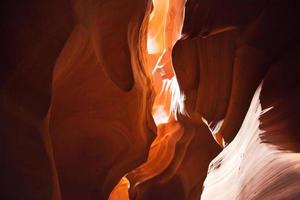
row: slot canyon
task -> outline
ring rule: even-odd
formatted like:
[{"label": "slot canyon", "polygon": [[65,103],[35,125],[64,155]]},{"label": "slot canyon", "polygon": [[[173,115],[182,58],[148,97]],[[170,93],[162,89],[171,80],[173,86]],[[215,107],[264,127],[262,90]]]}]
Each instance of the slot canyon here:
[{"label": "slot canyon", "polygon": [[3,0],[1,4],[1,33],[0,114],[0,199],[8,200],[214,200],[300,200],[300,41],[300,1],[294,0],[45,0],[29,0],[25,1]]}]

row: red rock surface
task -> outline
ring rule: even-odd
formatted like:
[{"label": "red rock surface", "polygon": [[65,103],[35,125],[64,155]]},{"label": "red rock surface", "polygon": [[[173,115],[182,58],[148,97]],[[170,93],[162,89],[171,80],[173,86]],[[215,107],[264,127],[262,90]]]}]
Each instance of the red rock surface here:
[{"label": "red rock surface", "polygon": [[[149,24],[150,14],[153,10],[152,1],[130,0],[61,0],[43,1],[29,0],[24,3],[11,0],[1,2],[1,39],[0,106],[0,181],[1,185],[0,199],[53,199],[57,200],[108,199],[114,200],[137,199],[174,200],[213,199],[298,199],[300,185],[299,86],[299,8],[299,0],[257,0],[253,1],[227,0],[219,1],[187,0],[183,22],[182,1],[170,1],[170,10],[154,20],[156,25],[167,24],[157,39],[163,48],[149,56],[147,49],[147,36],[158,34]],[[171,97],[173,93],[157,80],[173,80],[180,101],[174,104]],[[157,107],[163,105],[167,114],[166,123],[157,123]],[[156,69],[155,77],[152,76],[153,66],[164,66]],[[174,108],[185,96],[184,105]],[[174,115],[178,107],[182,114]],[[182,27],[182,38],[178,35]]]}]

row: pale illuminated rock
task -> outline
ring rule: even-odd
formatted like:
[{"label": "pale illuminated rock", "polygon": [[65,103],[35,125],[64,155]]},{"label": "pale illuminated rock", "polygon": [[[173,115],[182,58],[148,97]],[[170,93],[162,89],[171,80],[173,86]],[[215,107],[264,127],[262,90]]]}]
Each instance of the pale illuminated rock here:
[{"label": "pale illuminated rock", "polygon": [[264,132],[259,129],[260,120],[260,116],[272,109],[272,107],[268,109],[262,110],[259,97],[261,90],[261,85],[257,90],[253,98],[249,109],[242,126],[235,138],[210,164],[207,177],[204,183],[204,187],[201,199],[213,200],[253,199],[297,199],[300,195],[300,154],[287,151],[279,150],[274,146],[270,144],[263,143],[259,136]]}]

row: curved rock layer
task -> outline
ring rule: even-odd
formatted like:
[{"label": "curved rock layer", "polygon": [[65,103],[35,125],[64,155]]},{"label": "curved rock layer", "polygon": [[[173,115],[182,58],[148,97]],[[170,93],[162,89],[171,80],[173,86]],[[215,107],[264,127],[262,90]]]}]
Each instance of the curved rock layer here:
[{"label": "curved rock layer", "polygon": [[[149,17],[149,21],[144,21],[147,28],[147,33],[145,37],[147,41],[147,50],[143,52],[147,61],[143,67],[149,73],[154,92],[154,100],[152,109],[152,113],[157,129],[157,136],[150,148],[148,157],[146,162],[126,175],[129,180],[131,197],[132,198],[137,195],[139,185],[154,178],[166,170],[174,158],[176,145],[183,135],[184,130],[181,124],[177,122],[177,114],[184,112],[183,103],[183,98],[180,93],[179,87],[173,67],[171,54],[174,44],[180,37],[181,29],[183,20],[184,6],[184,1],[181,0],[177,1],[153,1],[153,8]],[[109,199],[114,199],[118,193],[112,193]],[[119,191],[118,187],[122,187],[121,181],[114,190]]]},{"label": "curved rock layer", "polygon": [[140,66],[143,60],[136,49],[146,44],[139,36],[144,34],[141,27],[148,1],[54,1],[42,3],[32,0],[24,5],[10,0],[6,5],[5,17],[3,42],[7,51],[7,57],[4,61],[4,72],[1,76],[1,122],[3,129],[1,133],[1,178],[1,199],[106,199],[116,183],[122,176],[146,160],[149,147],[154,136],[155,127],[148,106],[151,106],[151,92],[147,77]]},{"label": "curved rock layer", "polygon": [[[209,162],[220,150],[214,141],[208,128],[201,118],[202,115],[210,122],[217,122],[225,117],[228,99],[230,95],[231,86],[232,66],[235,48],[234,43],[238,34],[236,31],[227,33],[207,39],[198,39],[195,41],[184,40],[177,43],[173,52],[173,59],[175,71],[180,85],[186,97],[185,105],[188,117],[179,118],[184,130],[182,138],[176,143],[174,158],[167,168],[160,174],[135,188],[133,192],[136,199],[196,199],[200,198],[202,185],[205,178]],[[195,69],[195,74],[189,74],[189,80],[195,79],[192,87],[186,87],[180,84],[186,83],[186,71]],[[216,73],[219,67],[224,71],[221,73]],[[207,55],[212,55],[214,59],[207,59]],[[178,191],[179,193],[170,192],[168,188],[172,188],[172,191]],[[223,101],[217,101],[221,94]],[[216,89],[220,93],[214,93]],[[201,59],[201,66],[199,63]]]},{"label": "curved rock layer", "polygon": [[[141,67],[142,58],[137,50],[143,46],[140,36],[140,28],[143,21],[147,2],[112,1],[99,3],[95,2],[76,1],[73,6],[78,17],[78,22],[73,31],[59,57],[56,64],[53,77],[51,106],[49,110],[49,133],[52,141],[54,157],[58,175],[62,199],[107,199],[114,186],[122,176],[143,162],[146,158],[153,133],[148,126],[151,122],[150,109],[151,103],[149,99],[151,92],[147,82],[147,77]],[[112,14],[115,9],[121,10],[116,14]]]},{"label": "curved rock layer", "polygon": [[[217,142],[223,147],[228,144],[224,150],[211,162],[201,199],[299,199],[299,145],[299,80],[299,43],[298,39],[300,30],[296,22],[299,17],[299,1],[263,1],[259,4],[255,4],[247,9],[236,1],[229,1],[218,2],[198,1],[191,1],[187,4],[185,25],[183,29],[186,38],[201,36],[209,38],[234,26],[242,31],[238,36],[233,63],[232,83],[228,105],[221,128],[214,135]],[[221,8],[220,15],[210,15]],[[261,91],[254,92],[262,81]],[[234,10],[230,9],[225,5],[231,5]],[[203,11],[206,11],[207,15],[202,15]],[[227,18],[221,17],[227,13]]]},{"label": "curved rock layer", "polygon": [[[175,70],[178,77],[183,78],[184,70],[196,69],[190,80],[196,79],[190,88],[181,87],[185,93],[187,99],[186,106],[189,107],[188,114],[192,119],[192,123],[187,119],[184,118],[180,120],[183,125],[183,136],[176,141],[175,134],[168,134],[163,137],[161,135],[163,128],[158,126],[158,136],[154,143],[153,148],[151,148],[148,160],[145,164],[128,174],[130,182],[130,191],[132,198],[139,199],[148,199],[179,198],[197,199],[201,193],[201,186],[207,170],[208,163],[219,150],[211,138],[209,129],[202,121],[201,116],[205,116],[210,122],[217,122],[223,118],[225,114],[231,87],[232,63],[234,49],[234,43],[237,33],[232,32],[207,40],[200,40],[192,45],[196,47],[189,50],[190,45],[189,41],[178,42],[179,51],[175,48],[173,55],[173,59],[175,66]],[[176,196],[161,188],[167,188],[173,186],[182,191],[181,195]],[[212,88],[219,88],[220,92],[225,101],[217,102],[216,93],[212,93]],[[224,72],[220,75],[215,72],[221,65]],[[206,55],[212,55],[218,59],[209,60]],[[176,126],[168,126],[171,131]],[[192,54],[183,52],[187,50]],[[201,67],[201,73],[197,69]],[[197,155],[191,152],[199,152]],[[202,102],[205,101],[206,108]],[[204,101],[203,96],[207,97]],[[170,143],[169,140],[174,142]],[[201,77],[199,82],[199,76]]]}]

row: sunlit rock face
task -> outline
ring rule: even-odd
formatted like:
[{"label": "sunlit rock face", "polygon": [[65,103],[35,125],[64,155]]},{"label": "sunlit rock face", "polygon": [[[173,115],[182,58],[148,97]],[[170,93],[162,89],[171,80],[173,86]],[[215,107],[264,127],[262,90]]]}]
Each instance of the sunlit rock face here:
[{"label": "sunlit rock face", "polygon": [[[223,124],[214,137],[221,146],[228,144],[224,149],[210,164],[207,177],[204,184],[202,199],[299,199],[300,176],[299,161],[299,82],[299,68],[299,50],[298,46],[299,26],[295,24],[299,14],[299,4],[295,1],[280,2],[276,1],[263,6],[264,2],[248,8],[253,11],[259,11],[260,15],[250,12],[237,2],[229,1],[227,2],[235,8],[226,18],[219,17],[229,11],[227,6],[213,5],[214,3],[189,1],[183,31],[186,38],[191,38],[199,36],[210,38],[230,29],[242,29],[237,38],[233,64],[231,89],[228,106],[225,114]],[[214,20],[210,19],[212,23],[205,23],[200,11],[205,11],[207,7],[216,10],[222,8],[220,16],[216,14]],[[193,5],[199,4],[197,8],[193,10]],[[280,28],[282,32],[274,31]],[[197,23],[198,18],[202,23]]]},{"label": "sunlit rock face", "polygon": [[[210,161],[220,150],[214,142],[208,127],[201,119],[203,116],[210,122],[214,124],[223,119],[225,115],[231,88],[232,70],[232,66],[234,54],[234,42],[238,34],[236,31],[206,40],[201,39],[196,42],[182,41],[176,44],[173,54],[172,61],[170,61],[170,51],[178,36],[176,36],[176,26],[180,28],[180,23],[175,24],[177,20],[169,22],[170,15],[174,19],[180,15],[181,6],[180,1],[176,2],[154,2],[154,8],[150,15],[148,29],[147,47],[148,55],[148,64],[144,67],[153,74],[152,83],[157,96],[155,100],[152,112],[157,126],[157,137],[153,142],[146,162],[126,175],[128,179],[129,196],[135,199],[163,199],[167,198],[176,199],[196,199],[200,198],[201,190],[203,181],[206,175],[207,168]],[[179,117],[179,123],[174,121],[170,100],[169,91],[165,89],[164,82],[173,77],[172,63],[174,63],[175,72],[178,77],[179,84],[186,97],[185,105],[188,117]],[[123,191],[127,189],[122,182],[123,178],[109,198],[112,199],[119,197],[121,193],[125,194],[124,199],[128,198],[128,195]],[[187,80],[184,76],[185,70],[191,70],[192,72]],[[169,188],[178,191],[178,193],[171,193]],[[157,14],[162,16],[157,23]],[[220,67],[223,73],[216,73]],[[223,101],[217,101],[220,94]],[[209,59],[207,55],[210,55],[216,59]],[[168,29],[165,28],[165,24],[169,24]],[[168,11],[168,5],[170,9],[173,12]],[[219,93],[213,93],[218,89]],[[156,109],[161,106],[162,110]],[[175,28],[173,33],[171,27]],[[201,66],[201,73],[198,72]],[[155,63],[160,64],[155,67]],[[158,111],[162,111],[163,115]]]},{"label": "sunlit rock face", "polygon": [[[179,121],[184,128],[183,136],[177,143],[174,158],[167,169],[154,178],[142,184],[137,187],[136,196],[137,199],[199,199],[202,191],[202,185],[207,173],[208,165],[211,160],[220,150],[215,143],[207,126],[200,117],[206,118],[210,122],[217,122],[224,118],[231,88],[232,65],[233,61],[235,47],[234,42],[238,34],[235,32],[231,32],[222,35],[207,39],[200,39],[192,41],[187,40],[178,42],[173,50],[173,58],[174,68],[181,88],[185,95],[185,107],[189,117],[180,118]],[[216,73],[220,66],[222,73]],[[210,59],[205,55],[210,55],[215,59]],[[214,93],[217,89],[220,93]],[[170,192],[171,189],[177,192]],[[222,97],[222,101],[217,100]]]},{"label": "sunlit rock face", "polygon": [[[235,138],[210,164],[207,177],[204,184],[204,188],[201,199],[295,199],[299,198],[300,194],[299,188],[300,184],[300,154],[289,150],[283,150],[274,144],[273,142],[265,143],[262,138],[267,137],[278,137],[274,140],[281,140],[286,141],[290,134],[295,134],[298,128],[293,128],[290,115],[290,120],[279,120],[283,113],[278,106],[270,107],[263,110],[260,98],[262,85],[257,90],[252,100],[250,107],[240,130]],[[294,142],[291,141],[284,144],[288,146]],[[277,131],[277,136],[271,133]],[[267,123],[270,119],[273,123]]]}]

